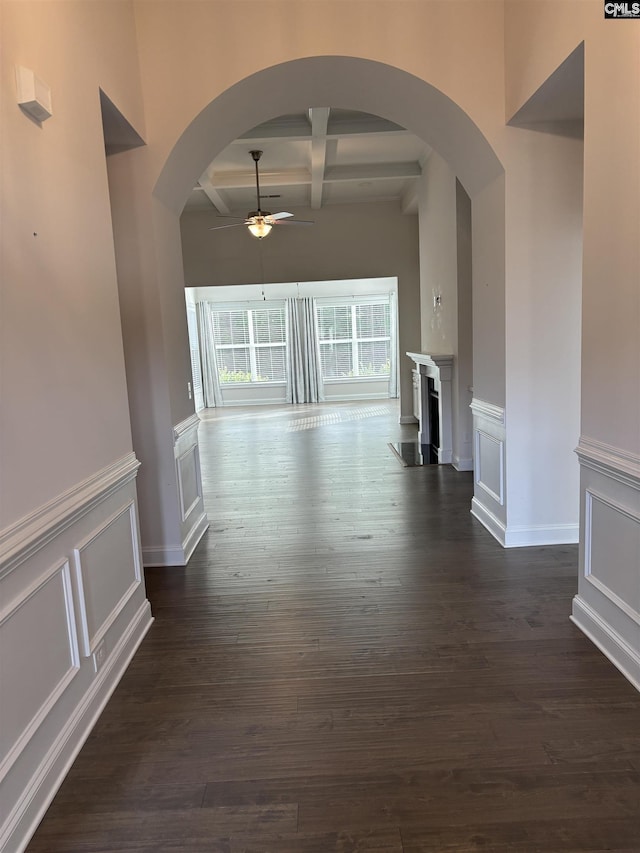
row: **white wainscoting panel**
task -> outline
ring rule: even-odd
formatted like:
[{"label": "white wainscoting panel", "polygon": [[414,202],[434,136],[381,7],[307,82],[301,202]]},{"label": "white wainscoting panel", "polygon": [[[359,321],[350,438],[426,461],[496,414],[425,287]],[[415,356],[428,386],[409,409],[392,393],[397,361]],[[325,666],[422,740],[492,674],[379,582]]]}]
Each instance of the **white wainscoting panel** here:
[{"label": "white wainscoting panel", "polygon": [[581,522],[583,533],[580,549],[580,569],[577,595],[574,599],[572,619],[636,687],[640,690],[640,455],[635,454],[583,437],[577,448],[581,466]]},{"label": "white wainscoting panel", "polygon": [[474,470],[474,497],[472,503],[471,512],[504,547],[507,543],[506,538],[505,448],[506,435],[505,430],[505,410],[499,406],[474,398],[470,406],[473,416]]},{"label": "white wainscoting panel", "polygon": [[476,467],[475,482],[486,494],[501,506],[504,506],[504,441],[486,432],[480,428],[475,428],[475,449]]},{"label": "white wainscoting panel", "polygon": [[[139,464],[131,453],[4,529],[0,533],[0,804],[0,849],[5,853],[21,853],[153,620],[142,580],[136,504],[135,476]],[[100,658],[92,654],[100,643]]]},{"label": "white wainscoting panel", "polygon": [[0,694],[0,780],[6,775],[29,739],[79,670],[80,664],[71,585],[69,561],[65,560],[48,571],[26,595],[11,603],[0,613],[0,657],[2,661],[2,689]]},{"label": "white wainscoting panel", "polygon": [[74,549],[74,560],[80,605],[81,629],[84,656],[90,656],[94,651],[142,581],[141,565],[135,509],[135,504],[131,501],[106,520]]},{"label": "white wainscoting panel", "polygon": [[197,415],[192,416],[174,427],[174,450],[181,516],[181,545],[182,555],[180,561],[173,565],[186,565],[193,551],[208,527],[208,521],[204,509],[198,440],[198,428],[201,422]]},{"label": "white wainscoting panel", "polygon": [[198,472],[198,447],[194,444],[177,458],[177,468],[181,514],[182,522],[186,521],[188,517],[202,497],[199,491]]}]

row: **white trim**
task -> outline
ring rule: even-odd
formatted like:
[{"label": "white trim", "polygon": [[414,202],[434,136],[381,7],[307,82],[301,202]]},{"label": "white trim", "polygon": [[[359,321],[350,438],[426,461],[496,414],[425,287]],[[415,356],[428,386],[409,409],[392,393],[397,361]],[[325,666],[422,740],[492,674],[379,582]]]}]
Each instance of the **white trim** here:
[{"label": "white trim", "polygon": [[[84,650],[84,654],[87,658],[94,652],[99,644],[142,582],[142,572],[140,562],[140,550],[137,535],[137,527],[134,501],[132,500],[114,513],[73,549],[75,576],[79,594],[79,612]],[[84,581],[82,567],[82,552],[102,535],[125,514],[128,514],[131,533],[131,543],[134,569],[134,578],[132,582],[100,626],[95,628],[95,633],[91,635],[84,591]]]},{"label": "white trim", "polygon": [[505,528],[501,521],[486,507],[474,496],[471,505],[471,513],[494,537],[504,548],[505,546]]},{"label": "white trim", "polygon": [[581,465],[616,480],[624,485],[640,490],[640,455],[629,451],[623,450],[591,438],[581,436],[576,451]]},{"label": "white trim", "polygon": [[640,524],[640,515],[629,508],[605,496],[593,488],[587,488],[585,492],[585,523],[584,566],[583,572],[585,579],[635,623],[640,626],[640,612],[630,605],[611,589],[600,579],[592,574],[592,528],[593,522],[592,512],[594,500],[622,515],[636,524]]},{"label": "white trim", "polygon": [[[475,426],[474,432],[475,456],[476,464],[475,483],[488,495],[502,507],[504,504],[504,440],[489,433]],[[499,469],[498,473],[499,483],[499,493],[494,492],[482,479],[482,472],[483,464],[482,455],[480,447],[480,435],[498,445],[499,455]]]},{"label": "white trim", "polygon": [[177,545],[159,546],[142,546],[143,564],[146,567],[161,567],[182,566],[186,565],[184,549],[182,545],[178,544]]},{"label": "white trim", "polygon": [[502,425],[505,425],[505,409],[501,407],[476,398],[473,398],[470,404],[470,408],[475,416],[484,418],[495,422]]},{"label": "white trim", "polygon": [[562,525],[534,526],[526,527],[506,526],[486,507],[474,496],[471,506],[471,513],[494,537],[504,548],[527,547],[546,545],[569,544],[574,544],[578,542],[579,529],[577,525],[566,524]]},{"label": "white trim", "polygon": [[[181,515],[181,521],[185,522],[196,506],[203,500],[203,496],[199,493],[199,488],[201,480],[201,476],[199,468],[198,443],[193,443],[182,453],[176,457],[176,468],[179,500]],[[196,496],[188,507],[185,506],[184,496],[183,481],[181,462],[189,455],[193,458],[193,462],[196,481]]]},{"label": "white trim", "polygon": [[184,564],[185,566],[191,557],[196,547],[210,525],[206,514],[204,511],[190,530],[184,542],[182,547],[184,558]]},{"label": "white trim", "polygon": [[[287,403],[285,395],[280,399],[273,398],[271,399],[250,399],[246,398],[242,400],[227,401],[223,399],[222,407],[260,406],[267,405],[283,405]],[[222,392],[224,398],[224,387]],[[257,385],[263,383],[254,383]]]},{"label": "white trim", "polygon": [[573,600],[571,620],[604,654],[622,673],[636,689],[640,691],[640,652],[629,645],[622,636],[603,620],[594,609],[577,594]]},{"label": "white trim", "polygon": [[42,759],[41,763],[25,787],[23,795],[14,807],[0,828],[0,850],[23,850],[36,829],[73,762],[91,731],[153,621],[151,614],[149,602],[145,601],[141,606],[74,712]]},{"label": "white trim", "polygon": [[327,393],[325,384],[325,398],[323,402],[327,403],[338,402],[343,402],[365,400],[369,400],[390,399],[388,393],[380,392],[365,394],[350,394],[344,395]]},{"label": "white trim", "polygon": [[0,615],[0,627],[25,605],[59,573],[62,581],[69,642],[69,667],[63,675],[30,721],[27,721],[22,731],[0,764],[0,782],[5,777],[37,729],[49,713],[58,699],[78,673],[80,668],[80,659],[74,612],[69,561],[66,559],[55,564],[30,586],[26,592],[4,609]]},{"label": "white trim", "polygon": [[418,424],[420,420],[413,415],[402,415],[399,419],[399,424]]},{"label": "white trim", "polygon": [[192,414],[186,419],[177,424],[173,427],[174,439],[174,443],[178,441],[182,437],[189,432],[198,428],[201,420],[197,414]]},{"label": "white trim", "polygon": [[579,524],[560,524],[558,525],[545,525],[521,526],[507,525],[505,533],[505,540],[504,544],[506,548],[517,547],[527,547],[547,545],[577,544],[579,540]]},{"label": "white trim", "polygon": [[473,458],[462,458],[456,455],[454,455],[452,460],[452,464],[454,469],[461,472],[466,471],[472,471],[474,467]]},{"label": "white trim", "polygon": [[10,572],[83,516],[87,515],[91,510],[126,483],[134,479],[140,464],[133,453],[129,453],[61,494],[46,504],[4,529],[0,534],[0,578]]}]

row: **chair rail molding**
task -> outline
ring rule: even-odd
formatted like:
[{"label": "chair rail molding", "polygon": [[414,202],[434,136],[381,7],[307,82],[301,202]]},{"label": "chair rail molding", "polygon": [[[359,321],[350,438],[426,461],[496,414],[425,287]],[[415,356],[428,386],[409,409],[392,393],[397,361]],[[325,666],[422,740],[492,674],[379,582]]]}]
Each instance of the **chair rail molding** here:
[{"label": "chair rail molding", "polygon": [[86,514],[111,494],[135,479],[140,464],[134,453],[130,453],[109,465],[57,496],[47,503],[9,526],[0,532],[0,578],[73,524],[82,516]]},{"label": "chair rail molding", "polygon": [[586,467],[616,480],[624,485],[640,490],[640,454],[620,449],[589,437],[581,436],[576,450],[581,466]]}]

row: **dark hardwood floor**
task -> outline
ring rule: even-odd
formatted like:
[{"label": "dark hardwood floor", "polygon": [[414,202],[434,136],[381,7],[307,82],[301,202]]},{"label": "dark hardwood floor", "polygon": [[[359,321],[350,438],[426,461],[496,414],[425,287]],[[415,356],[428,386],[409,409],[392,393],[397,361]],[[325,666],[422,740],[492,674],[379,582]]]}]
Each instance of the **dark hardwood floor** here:
[{"label": "dark hardwood floor", "polygon": [[189,853],[406,853],[460,851],[555,853],[561,851],[640,851],[640,695],[568,620],[577,576],[577,546],[503,550],[469,513],[473,476],[445,466],[403,468],[386,444],[411,435],[411,428],[398,426],[395,402],[332,405],[206,412],[199,434],[210,528],[186,569],[149,569],[145,576],[156,621],[28,848],[31,853],[182,851]]}]

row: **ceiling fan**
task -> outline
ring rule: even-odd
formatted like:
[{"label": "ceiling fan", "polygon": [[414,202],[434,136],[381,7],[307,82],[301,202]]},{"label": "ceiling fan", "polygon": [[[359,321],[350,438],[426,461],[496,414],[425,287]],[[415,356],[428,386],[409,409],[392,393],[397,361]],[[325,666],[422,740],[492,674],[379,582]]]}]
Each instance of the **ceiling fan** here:
[{"label": "ceiling fan", "polygon": [[261,150],[251,150],[250,153],[255,165],[256,190],[257,202],[257,210],[249,212],[246,218],[242,221],[213,227],[208,230],[216,230],[243,225],[247,226],[251,234],[261,240],[269,234],[273,225],[312,225],[314,221],[306,220],[290,220],[293,214],[286,212],[271,213],[267,211],[262,211],[260,207],[260,192],[258,163],[263,153]]}]

